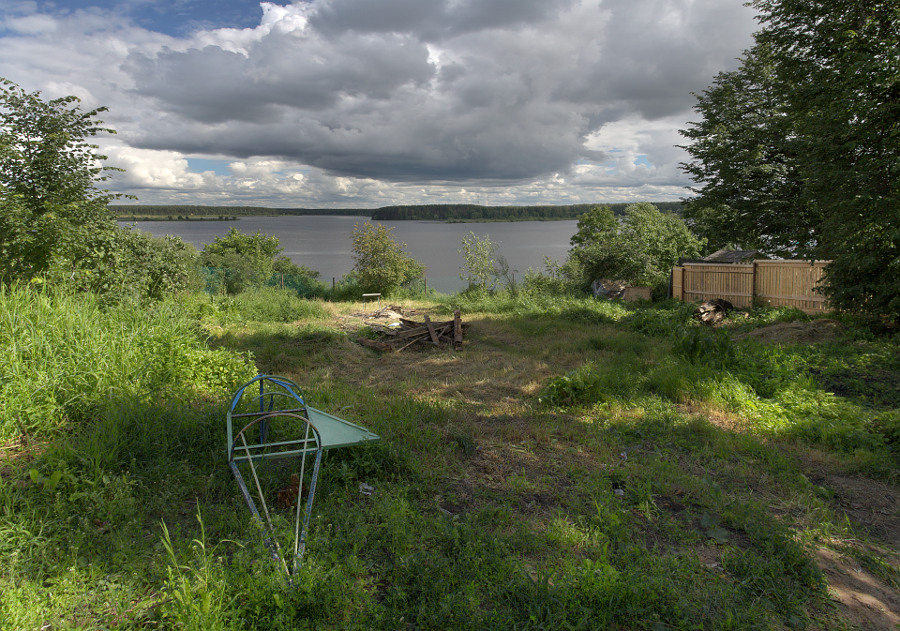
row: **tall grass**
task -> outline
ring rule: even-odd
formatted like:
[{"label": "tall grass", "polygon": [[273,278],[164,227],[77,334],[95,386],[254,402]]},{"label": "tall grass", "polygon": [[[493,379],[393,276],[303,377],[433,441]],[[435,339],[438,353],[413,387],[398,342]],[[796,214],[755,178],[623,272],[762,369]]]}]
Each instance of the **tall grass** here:
[{"label": "tall grass", "polygon": [[7,440],[19,434],[47,435],[64,426],[82,423],[101,414],[104,407],[123,401],[148,401],[204,393],[213,395],[227,393],[237,384],[255,374],[255,369],[247,358],[225,350],[210,350],[198,337],[193,323],[174,303],[146,306],[136,303],[104,306],[93,295],[38,291],[25,287],[0,290],[0,417],[0,440]]},{"label": "tall grass", "polygon": [[206,324],[215,325],[225,325],[251,322],[268,323],[288,323],[300,320],[317,320],[326,318],[331,314],[320,299],[309,300],[301,297],[293,290],[271,287],[252,288],[235,295],[217,295],[197,294],[173,300],[173,304],[184,305],[192,315]]}]

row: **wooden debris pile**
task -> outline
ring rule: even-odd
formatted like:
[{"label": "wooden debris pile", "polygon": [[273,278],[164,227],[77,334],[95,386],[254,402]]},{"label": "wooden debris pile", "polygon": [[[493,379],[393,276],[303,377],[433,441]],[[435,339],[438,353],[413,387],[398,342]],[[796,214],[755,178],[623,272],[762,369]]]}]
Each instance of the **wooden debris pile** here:
[{"label": "wooden debris pile", "polygon": [[710,326],[714,326],[720,323],[734,308],[730,301],[723,299],[713,299],[700,304],[694,312],[694,317],[698,319],[702,323]]},{"label": "wooden debris pile", "polygon": [[424,315],[424,322],[418,322],[402,317],[396,322],[386,326],[378,324],[370,323],[369,327],[379,335],[379,339],[358,338],[362,345],[384,352],[398,352],[414,345],[435,346],[445,346],[458,350],[462,347],[464,327],[468,326],[461,322],[460,311],[456,310],[453,319],[445,322],[432,322],[428,315]]}]

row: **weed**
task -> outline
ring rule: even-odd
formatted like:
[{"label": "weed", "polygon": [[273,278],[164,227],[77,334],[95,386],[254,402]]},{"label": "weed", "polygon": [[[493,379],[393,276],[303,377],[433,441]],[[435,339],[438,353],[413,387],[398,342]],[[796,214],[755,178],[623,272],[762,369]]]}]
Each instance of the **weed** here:
[{"label": "weed", "polygon": [[227,628],[227,613],[230,603],[225,589],[224,574],[221,564],[215,557],[215,547],[208,548],[202,516],[198,509],[197,520],[200,526],[200,537],[191,542],[192,560],[187,563],[181,562],[165,523],[160,524],[163,530],[162,543],[169,560],[167,567],[164,594],[168,598],[161,603],[161,614],[167,625],[190,630],[203,631]]}]

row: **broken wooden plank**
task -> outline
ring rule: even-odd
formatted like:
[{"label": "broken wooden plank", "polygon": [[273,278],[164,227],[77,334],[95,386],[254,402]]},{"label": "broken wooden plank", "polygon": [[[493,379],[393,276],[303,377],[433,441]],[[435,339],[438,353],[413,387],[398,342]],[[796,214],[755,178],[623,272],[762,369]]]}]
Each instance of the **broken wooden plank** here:
[{"label": "broken wooden plank", "polygon": [[400,339],[405,339],[413,337],[424,336],[428,335],[428,331],[426,327],[422,326],[414,329],[408,329],[402,330],[397,333],[397,337]]},{"label": "broken wooden plank", "polygon": [[433,344],[437,345],[439,344],[437,335],[434,328],[433,324],[431,322],[430,317],[426,314],[424,317],[425,324],[428,330],[431,340]]}]

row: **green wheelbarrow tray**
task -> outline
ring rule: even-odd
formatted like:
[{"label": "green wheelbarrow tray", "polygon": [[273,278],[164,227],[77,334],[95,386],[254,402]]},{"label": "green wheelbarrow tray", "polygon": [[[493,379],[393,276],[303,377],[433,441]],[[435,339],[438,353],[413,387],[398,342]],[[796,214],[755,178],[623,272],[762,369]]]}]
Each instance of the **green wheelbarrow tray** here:
[{"label": "green wheelbarrow tray", "polygon": [[[272,556],[291,577],[299,570],[306,542],[306,536],[323,452],[328,449],[357,445],[380,439],[378,435],[346,420],[307,405],[299,385],[286,378],[269,375],[259,375],[236,391],[227,413],[228,463],[243,496],[254,517],[266,532],[264,541]],[[257,465],[262,461],[288,458],[298,461],[300,474],[292,476],[296,481],[296,510],[294,522],[293,567],[289,570],[277,538],[271,515],[261,483]],[[258,508],[239,464],[249,473],[262,511]],[[301,501],[305,486],[307,491],[306,502]]]}]

